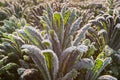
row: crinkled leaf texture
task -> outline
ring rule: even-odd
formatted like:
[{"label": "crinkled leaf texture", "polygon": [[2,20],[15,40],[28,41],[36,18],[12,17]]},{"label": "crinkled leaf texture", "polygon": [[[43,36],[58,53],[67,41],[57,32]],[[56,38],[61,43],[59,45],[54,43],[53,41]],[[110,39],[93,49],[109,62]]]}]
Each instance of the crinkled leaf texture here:
[{"label": "crinkled leaf texture", "polygon": [[114,77],[109,75],[102,75],[104,76],[100,76],[97,80],[116,80],[118,79]]},{"label": "crinkled leaf texture", "polygon": [[55,53],[51,50],[46,50],[42,51],[37,47],[33,45],[26,45],[28,44],[24,45],[23,44],[22,48],[27,49],[30,51],[30,54],[29,54],[32,59],[34,62],[38,67],[41,72],[41,74],[42,74],[44,79],[47,80],[55,80],[57,72],[58,72],[59,62],[58,64],[58,59]]},{"label": "crinkled leaf texture", "polygon": [[[89,71],[86,77],[86,80],[96,80],[99,76],[100,74],[107,65],[111,63],[111,57],[108,57],[104,59],[97,58],[95,62],[95,64],[92,70]],[[88,78],[88,76],[89,76],[89,77]]]}]

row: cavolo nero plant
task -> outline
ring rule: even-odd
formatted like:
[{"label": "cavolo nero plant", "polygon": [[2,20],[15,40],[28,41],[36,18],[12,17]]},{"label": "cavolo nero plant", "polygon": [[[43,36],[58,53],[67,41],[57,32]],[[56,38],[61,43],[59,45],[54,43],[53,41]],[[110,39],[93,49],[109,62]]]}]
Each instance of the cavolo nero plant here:
[{"label": "cavolo nero plant", "polygon": [[107,8],[109,8],[107,10],[110,15],[113,15],[115,12],[115,14],[119,14],[119,10],[118,12],[120,5],[120,1],[118,0],[106,0],[107,4]]},{"label": "cavolo nero plant", "polygon": [[[93,27],[90,28],[88,32],[89,32],[88,35],[88,36],[92,41],[96,42],[97,49],[98,47],[100,51],[103,50],[104,46],[107,45],[111,48],[117,51],[117,49],[118,51],[120,47],[119,42],[119,29],[120,17],[118,16],[104,15],[105,16],[98,17],[94,20],[89,21],[92,23]],[[92,34],[89,34],[90,33]]]},{"label": "cavolo nero plant", "polygon": [[[4,38],[2,39],[4,40],[0,47],[1,51],[1,53],[3,56],[1,59],[1,65],[0,70],[3,70],[11,78],[11,76],[17,76],[19,75],[21,77],[16,77],[18,78],[13,80],[21,79],[20,80],[29,80],[34,78],[36,80],[87,80],[96,80],[98,77],[98,80],[102,80],[103,78],[117,80],[117,79],[111,76],[101,76],[99,79],[100,74],[107,65],[111,63],[111,58],[103,55],[102,54],[98,55],[96,59],[93,58],[94,53],[95,49],[92,43],[87,39],[85,39],[85,34],[90,27],[91,27],[91,23],[86,24],[85,26],[81,27],[80,24],[82,20],[76,16],[75,11],[70,9],[63,8],[61,12],[53,12],[51,8],[52,7],[47,6],[46,11],[47,12],[42,15],[44,16],[40,16],[41,20],[40,23],[44,26],[40,26],[44,29],[41,30],[38,28],[33,27],[29,26],[25,26],[22,28],[15,31],[11,34],[3,34]],[[17,67],[13,69],[18,71],[17,75],[12,74],[16,72],[12,72],[3,67],[5,67],[9,65],[7,64],[11,64]],[[6,74],[1,72],[3,71],[1,71],[0,78],[5,80],[7,78],[3,77],[2,76]],[[18,58],[16,58],[17,62],[16,62],[12,58],[10,62],[8,58],[13,57],[14,56]],[[4,63],[4,58],[7,57],[8,62]],[[30,78],[31,74],[34,77]],[[11,71],[11,66],[10,69]],[[27,73],[28,70],[28,75]]]},{"label": "cavolo nero plant", "polygon": [[119,44],[120,40],[120,19],[119,15],[116,16],[112,15],[114,16],[109,15],[106,15],[99,17],[94,20],[91,21],[91,22],[93,26],[93,27],[90,28],[88,32],[90,33],[87,34],[89,39],[92,39],[90,40],[96,43],[95,45],[98,50],[98,51],[102,52],[101,51],[105,54],[103,55],[110,56],[112,57],[112,61],[111,65],[106,69],[108,70],[105,70],[105,73],[111,74],[115,76],[119,79],[120,79],[119,75],[120,75],[119,69],[120,70],[119,64],[120,56],[119,58],[120,54],[119,50],[120,48],[120,42]]}]

